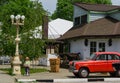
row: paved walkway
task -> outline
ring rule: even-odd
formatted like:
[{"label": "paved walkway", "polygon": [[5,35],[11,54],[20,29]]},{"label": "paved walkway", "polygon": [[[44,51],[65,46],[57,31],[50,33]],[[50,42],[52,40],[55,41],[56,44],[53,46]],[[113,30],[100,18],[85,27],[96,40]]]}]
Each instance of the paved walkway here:
[{"label": "paved walkway", "polygon": [[24,79],[28,78],[33,79],[52,79],[65,78],[63,79],[67,78],[71,78],[72,75],[74,77],[72,73],[70,73],[67,69],[63,69],[61,68],[59,72],[45,72],[32,74],[29,76],[22,76],[24,75],[19,76],[15,76],[15,78],[20,79],[20,78]]},{"label": "paved walkway", "polygon": [[15,78],[7,74],[2,71],[0,71],[0,83],[14,83],[15,80],[13,79]]},{"label": "paved walkway", "polygon": [[[49,80],[54,79],[75,79],[75,78],[75,76],[71,73],[67,70],[69,69],[66,69],[60,68],[59,72],[53,73],[55,72],[45,72],[32,74],[29,76],[20,75],[18,76],[11,76],[7,74],[2,71],[0,71],[0,83],[15,83],[15,79],[32,79],[43,80],[47,80],[51,79]],[[0,65],[0,68],[10,68],[10,65]],[[50,70],[50,67],[38,66],[34,66],[37,68],[48,68],[46,69]],[[80,79],[81,78],[76,78],[76,79]]]},{"label": "paved walkway", "polygon": [[[74,78],[73,74],[68,71],[68,69],[66,69],[60,68],[59,72],[45,72],[32,74],[29,76],[20,75],[16,76],[11,76],[2,71],[0,71],[0,83],[14,83],[15,79],[39,79],[37,80],[43,79],[41,80],[48,79],[57,79],[62,78],[60,79],[70,78]],[[0,65],[0,68],[10,68],[10,65]],[[50,67],[38,66],[35,68],[48,68],[46,69],[50,70]]]}]

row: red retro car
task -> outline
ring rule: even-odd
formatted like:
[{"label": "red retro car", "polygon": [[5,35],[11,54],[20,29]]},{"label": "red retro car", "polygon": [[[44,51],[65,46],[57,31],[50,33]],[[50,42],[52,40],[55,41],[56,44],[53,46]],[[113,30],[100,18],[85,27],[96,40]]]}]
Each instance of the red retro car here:
[{"label": "red retro car", "polygon": [[116,52],[95,52],[97,53],[93,53],[91,56],[91,59],[90,60],[78,61],[73,61],[69,62],[69,71],[73,73],[75,76],[80,77],[84,77],[84,78],[88,76],[90,72],[91,73],[97,73],[101,72],[99,73],[105,72],[103,73],[108,72],[109,72],[111,76],[120,76],[120,71],[116,71],[114,67],[111,65],[114,63],[120,63],[120,53]]}]

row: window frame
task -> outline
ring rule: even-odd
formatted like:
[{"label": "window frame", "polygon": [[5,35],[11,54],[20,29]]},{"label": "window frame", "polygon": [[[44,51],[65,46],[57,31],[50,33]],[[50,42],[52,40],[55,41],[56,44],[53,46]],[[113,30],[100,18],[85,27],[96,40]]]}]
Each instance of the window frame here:
[{"label": "window frame", "polygon": [[[90,42],[90,56],[93,53],[97,51],[97,42],[96,41],[92,41]],[[92,44],[92,43],[94,43]],[[94,45],[93,45],[94,44]]]},{"label": "window frame", "polygon": [[79,25],[80,25],[80,17],[75,17],[74,26]]},{"label": "window frame", "polygon": [[83,24],[87,23],[87,14],[83,15],[81,17],[81,24]]}]

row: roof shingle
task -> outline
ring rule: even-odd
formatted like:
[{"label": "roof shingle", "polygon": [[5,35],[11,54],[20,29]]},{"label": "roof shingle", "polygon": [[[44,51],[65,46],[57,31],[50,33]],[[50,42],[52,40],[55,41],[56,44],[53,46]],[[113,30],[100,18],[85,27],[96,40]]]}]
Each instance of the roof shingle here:
[{"label": "roof shingle", "polygon": [[120,9],[120,6],[116,6],[103,4],[93,4],[79,3],[75,3],[75,5],[89,11],[95,11],[106,12],[114,10]]},{"label": "roof shingle", "polygon": [[119,35],[120,37],[120,21],[114,19],[110,17],[104,17],[106,18],[102,18],[98,20],[91,22],[87,24],[82,25],[74,27],[73,27],[60,38],[61,39],[67,39],[79,37],[83,37],[88,36],[86,37],[99,36],[108,36]]}]

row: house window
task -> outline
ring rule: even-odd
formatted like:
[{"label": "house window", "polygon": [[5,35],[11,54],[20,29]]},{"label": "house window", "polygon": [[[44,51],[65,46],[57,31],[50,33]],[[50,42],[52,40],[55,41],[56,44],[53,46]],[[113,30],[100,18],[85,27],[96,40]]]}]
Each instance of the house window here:
[{"label": "house window", "polygon": [[74,26],[87,23],[87,15],[83,15],[79,17],[76,17],[74,22]]},{"label": "house window", "polygon": [[105,43],[104,42],[100,42],[99,45],[99,51],[103,51],[104,53],[105,49]]},{"label": "house window", "polygon": [[83,15],[82,17],[81,15],[81,24],[87,23],[87,15]]},{"label": "house window", "polygon": [[80,17],[76,17],[75,20],[74,26],[75,25],[79,25],[80,23]]},{"label": "house window", "polygon": [[96,52],[97,44],[96,42],[90,42],[90,55],[95,52]]}]

